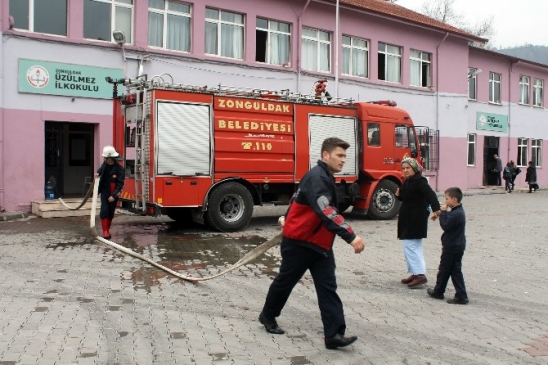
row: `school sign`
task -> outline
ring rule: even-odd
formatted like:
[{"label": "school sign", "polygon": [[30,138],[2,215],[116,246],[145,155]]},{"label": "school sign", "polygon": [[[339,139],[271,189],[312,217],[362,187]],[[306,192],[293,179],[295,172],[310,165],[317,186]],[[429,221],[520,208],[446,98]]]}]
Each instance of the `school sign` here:
[{"label": "school sign", "polygon": [[[105,81],[106,76],[116,79],[123,78],[123,70],[119,69],[96,67],[26,59],[19,59],[18,91],[22,93],[30,93],[91,98],[108,99],[112,98],[113,92],[113,86]],[[122,90],[118,90],[118,94],[121,94]]]},{"label": "school sign", "polygon": [[508,128],[508,116],[504,115],[495,114],[482,112],[477,112],[476,117],[476,126],[478,130],[486,130],[502,132],[507,132]]}]

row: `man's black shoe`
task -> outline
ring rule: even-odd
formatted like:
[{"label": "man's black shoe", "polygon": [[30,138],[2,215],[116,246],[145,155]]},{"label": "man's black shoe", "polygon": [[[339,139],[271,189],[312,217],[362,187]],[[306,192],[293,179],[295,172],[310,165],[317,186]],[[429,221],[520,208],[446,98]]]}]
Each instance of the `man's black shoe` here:
[{"label": "man's black shoe", "polygon": [[469,303],[469,299],[464,299],[456,298],[457,297],[447,300],[447,303],[452,304],[456,304],[465,305]]},{"label": "man's black shoe", "polygon": [[325,345],[327,349],[336,349],[339,347],[343,347],[347,346],[351,344],[357,340],[357,336],[344,337],[343,335],[337,334],[333,337],[329,338],[325,338]]},{"label": "man's black shoe", "polygon": [[443,294],[439,294],[435,292],[433,288],[428,288],[427,290],[427,294],[431,297],[437,299],[443,300],[444,299],[444,295]]},{"label": "man's black shoe", "polygon": [[286,332],[281,328],[279,327],[275,319],[274,320],[270,320],[266,318],[262,312],[261,312],[259,316],[259,320],[261,324],[263,324],[267,332],[273,334],[283,334]]}]

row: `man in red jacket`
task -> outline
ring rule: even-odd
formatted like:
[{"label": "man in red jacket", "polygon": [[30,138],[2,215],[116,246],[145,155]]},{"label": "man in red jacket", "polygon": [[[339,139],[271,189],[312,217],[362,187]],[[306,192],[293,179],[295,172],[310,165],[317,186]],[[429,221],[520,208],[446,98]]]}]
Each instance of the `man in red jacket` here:
[{"label": "man in red jacket", "polygon": [[264,325],[267,332],[274,334],[282,334],[286,332],[279,327],[276,321],[289,297],[291,291],[307,270],[310,270],[316,289],[324,330],[326,348],[333,349],[346,346],[357,340],[356,336],[344,337],[346,327],[342,303],[336,292],[337,286],[335,272],[335,261],[332,246],[336,234],[353,247],[356,254],[364,250],[363,240],[355,234],[350,226],[338,212],[337,194],[334,174],[341,171],[345,162],[348,143],[338,138],[327,138],[323,143],[321,149],[322,159],[303,177],[289,207],[286,217],[280,217],[280,223],[283,228],[283,236],[281,244],[282,261],[279,273],[270,286],[263,309],[258,320]]}]

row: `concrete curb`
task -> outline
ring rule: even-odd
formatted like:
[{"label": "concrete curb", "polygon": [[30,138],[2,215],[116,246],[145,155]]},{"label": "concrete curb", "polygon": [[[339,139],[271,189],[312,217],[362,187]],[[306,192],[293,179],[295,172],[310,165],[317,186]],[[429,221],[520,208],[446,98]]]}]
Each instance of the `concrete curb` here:
[{"label": "concrete curb", "polygon": [[28,213],[16,212],[0,212],[0,221],[10,221],[18,219],[26,218],[30,217]]}]

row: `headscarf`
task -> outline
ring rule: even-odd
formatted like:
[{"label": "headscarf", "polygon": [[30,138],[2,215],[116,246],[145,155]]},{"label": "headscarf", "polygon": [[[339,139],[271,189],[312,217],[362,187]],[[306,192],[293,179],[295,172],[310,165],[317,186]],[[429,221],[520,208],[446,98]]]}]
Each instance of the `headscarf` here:
[{"label": "headscarf", "polygon": [[415,172],[416,173],[420,175],[422,174],[423,167],[420,165],[416,159],[409,157],[405,158],[401,161],[401,164],[406,163],[408,163]]}]

